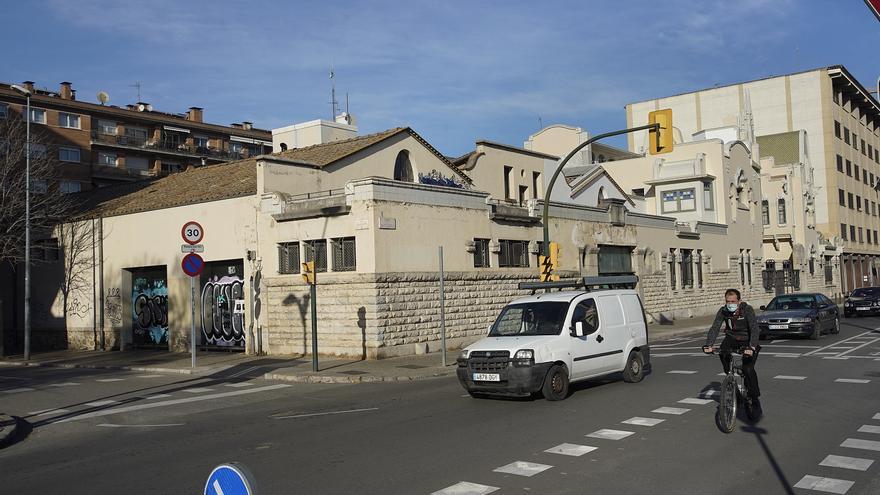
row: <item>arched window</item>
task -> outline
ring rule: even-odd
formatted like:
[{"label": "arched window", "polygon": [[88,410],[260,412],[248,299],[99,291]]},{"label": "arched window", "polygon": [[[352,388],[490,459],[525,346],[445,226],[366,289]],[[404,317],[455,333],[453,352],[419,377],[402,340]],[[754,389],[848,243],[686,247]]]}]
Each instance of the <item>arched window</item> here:
[{"label": "arched window", "polygon": [[407,150],[403,150],[398,153],[395,163],[394,170],[394,180],[409,182],[414,182],[414,178],[413,169],[409,158],[409,154]]},{"label": "arched window", "polygon": [[280,147],[281,151],[287,151],[288,147],[286,143],[280,143]]},{"label": "arched window", "polygon": [[603,201],[607,199],[607,194],[606,194],[604,186],[599,188],[597,200],[597,205],[602,205]]},{"label": "arched window", "polygon": [[786,224],[786,204],[785,199],[781,198],[778,201],[778,225],[782,225]]},{"label": "arched window", "polygon": [[770,223],[769,203],[768,200],[762,200],[762,224],[765,225],[769,225]]}]

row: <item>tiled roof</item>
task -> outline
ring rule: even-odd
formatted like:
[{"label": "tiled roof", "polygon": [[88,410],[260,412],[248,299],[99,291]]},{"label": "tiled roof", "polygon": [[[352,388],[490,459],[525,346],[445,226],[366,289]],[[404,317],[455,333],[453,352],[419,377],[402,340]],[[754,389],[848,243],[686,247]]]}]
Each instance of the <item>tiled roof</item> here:
[{"label": "tiled roof", "polygon": [[329,143],[321,144],[274,153],[270,156],[283,158],[310,163],[320,167],[324,167],[341,159],[351,155],[402,132],[406,132],[409,128],[394,128],[382,132]]}]

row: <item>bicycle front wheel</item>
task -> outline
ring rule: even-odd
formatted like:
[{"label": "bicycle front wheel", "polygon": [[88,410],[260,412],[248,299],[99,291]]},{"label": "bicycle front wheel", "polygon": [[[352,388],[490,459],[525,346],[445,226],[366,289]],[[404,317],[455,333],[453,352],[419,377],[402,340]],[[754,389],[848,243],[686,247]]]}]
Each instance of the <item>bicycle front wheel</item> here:
[{"label": "bicycle front wheel", "polygon": [[735,378],[729,374],[723,380],[721,386],[717,418],[719,426],[723,432],[730,433],[734,430],[736,421],[737,399],[737,387]]}]

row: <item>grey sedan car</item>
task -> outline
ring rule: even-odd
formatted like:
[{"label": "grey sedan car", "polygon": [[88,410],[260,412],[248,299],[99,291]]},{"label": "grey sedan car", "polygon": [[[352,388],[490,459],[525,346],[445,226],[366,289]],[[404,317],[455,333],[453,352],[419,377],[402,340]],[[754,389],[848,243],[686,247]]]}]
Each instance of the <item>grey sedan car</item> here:
[{"label": "grey sedan car", "polygon": [[796,293],[780,295],[774,298],[765,306],[761,306],[762,313],[757,315],[758,325],[760,329],[760,337],[765,339],[774,336],[804,336],[816,340],[822,334],[828,332],[835,334],[840,332],[840,312],[838,306],[823,294],[815,293]]}]

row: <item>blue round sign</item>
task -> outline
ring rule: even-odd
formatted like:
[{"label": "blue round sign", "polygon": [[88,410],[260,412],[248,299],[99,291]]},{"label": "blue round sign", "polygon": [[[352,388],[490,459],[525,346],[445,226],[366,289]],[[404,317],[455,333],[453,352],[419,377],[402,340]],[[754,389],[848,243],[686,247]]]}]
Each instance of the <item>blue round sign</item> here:
[{"label": "blue round sign", "polygon": [[204,491],[204,495],[256,495],[256,486],[252,476],[243,465],[236,463],[226,463],[218,466],[212,471],[206,483]]},{"label": "blue round sign", "polygon": [[181,265],[185,274],[191,277],[197,277],[202,271],[205,264],[203,259],[197,253],[188,253],[183,259]]}]

